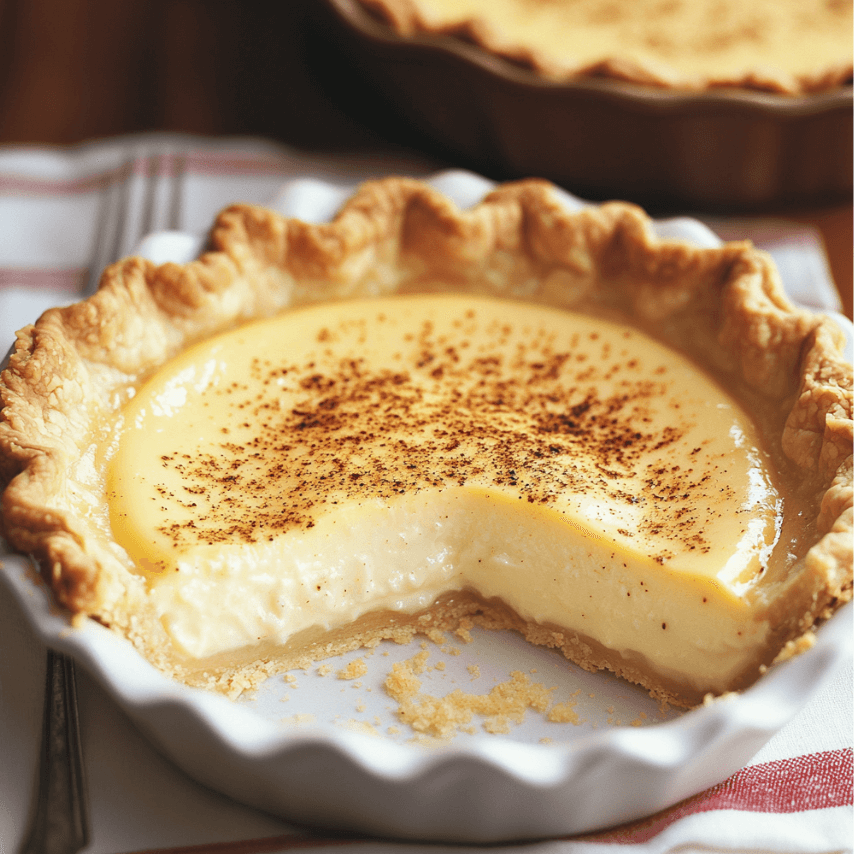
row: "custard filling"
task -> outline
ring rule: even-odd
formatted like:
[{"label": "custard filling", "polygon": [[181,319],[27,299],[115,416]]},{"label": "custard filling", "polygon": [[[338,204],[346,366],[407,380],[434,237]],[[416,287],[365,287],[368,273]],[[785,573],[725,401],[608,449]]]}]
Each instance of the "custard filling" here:
[{"label": "custard filling", "polygon": [[779,534],[780,498],[751,420],[721,387],[684,357],[634,328],[545,306],[460,295],[412,295],[302,307],[240,328],[192,347],[155,374],[122,410],[117,439],[108,448],[107,488],[113,532],[148,585],[162,623],[180,655],[198,660],[263,643],[283,645],[306,629],[332,630],[383,610],[417,615],[448,591],[466,590],[504,602],[525,620],[576,632],[681,683],[723,689],[753,661],[771,627],[753,612],[751,592],[763,574]]}]

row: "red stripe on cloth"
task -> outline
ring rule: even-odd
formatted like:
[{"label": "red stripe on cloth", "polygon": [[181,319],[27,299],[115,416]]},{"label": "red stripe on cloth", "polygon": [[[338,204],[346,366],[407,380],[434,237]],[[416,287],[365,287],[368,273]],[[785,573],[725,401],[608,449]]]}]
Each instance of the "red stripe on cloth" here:
[{"label": "red stripe on cloth", "polygon": [[267,175],[287,174],[289,165],[293,168],[293,163],[284,156],[271,153],[197,151],[187,154],[185,161],[187,170],[194,174],[213,176],[236,176],[248,174]]},{"label": "red stripe on cloth", "polygon": [[29,290],[49,289],[62,291],[73,295],[80,292],[88,272],[86,268],[54,269],[46,268],[42,269],[24,268],[0,268],[0,289],[14,287],[23,288]]},{"label": "red stripe on cloth", "polygon": [[[808,755],[747,767],[724,782],[651,817],[618,828],[571,838],[576,841],[631,844],[649,841],[668,826],[685,817],[703,812],[726,809],[777,814],[852,805],[854,801],[854,752],[851,748]],[[300,851],[325,846],[357,846],[379,841],[360,837],[284,835],[259,839],[133,852],[136,854],[265,854],[276,851]]]},{"label": "red stripe on cloth", "polygon": [[0,174],[0,196],[19,196],[23,197],[48,195],[57,196],[73,195],[95,191],[99,191],[105,186],[115,180],[119,173],[119,168],[80,177],[70,178],[47,178],[39,176],[33,176],[9,174]]},{"label": "red stripe on cloth", "polygon": [[591,842],[610,843],[638,843],[648,841],[673,823],[691,815],[716,810],[733,810],[774,814],[790,813],[852,805],[854,801],[854,750],[848,748],[812,754],[747,767],[722,783],[657,814],[622,827],[572,838]]},{"label": "red stripe on cloth", "polygon": [[12,196],[73,195],[98,191],[115,182],[127,180],[131,175],[154,175],[167,176],[180,173],[214,176],[233,175],[269,175],[286,174],[291,163],[284,154],[242,152],[238,153],[209,151],[165,151],[161,153],[154,151],[133,156],[131,160],[109,169],[85,175],[68,178],[51,178],[5,173],[0,173],[0,195]]}]

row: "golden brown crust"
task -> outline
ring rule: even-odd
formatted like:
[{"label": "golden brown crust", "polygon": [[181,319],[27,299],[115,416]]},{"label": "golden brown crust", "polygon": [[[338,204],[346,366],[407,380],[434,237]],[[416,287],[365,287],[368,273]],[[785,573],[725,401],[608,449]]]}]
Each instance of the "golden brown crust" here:
[{"label": "golden brown crust", "polygon": [[[568,81],[606,79],[636,84],[653,88],[695,92],[734,89],[788,96],[804,96],[837,89],[852,82],[852,62],[843,55],[835,60],[826,56],[820,57],[822,65],[807,73],[792,73],[762,62],[763,35],[748,30],[760,26],[753,22],[740,26],[736,21],[729,29],[722,27],[708,38],[714,45],[723,39],[756,38],[756,44],[750,55],[756,66],[735,74],[686,75],[670,65],[665,52],[660,61],[607,55],[588,63],[559,63],[545,51],[532,46],[515,43],[501,31],[500,25],[488,18],[489,4],[484,3],[484,14],[452,23],[437,23],[416,0],[356,0],[364,9],[403,38],[429,35],[464,42],[481,48],[485,53],[534,72],[547,79]],[[649,11],[661,21],[662,12],[654,9]],[[844,21],[837,27],[842,35],[847,31]],[[606,4],[602,4],[601,15],[609,14]],[[720,9],[710,10],[710,15],[720,16]],[[679,33],[673,33],[673,38],[679,41]]]},{"label": "golden brown crust", "polygon": [[3,534],[16,549],[36,555],[59,602],[73,612],[91,615],[135,640],[160,666],[169,667],[139,576],[128,570],[103,518],[98,516],[98,485],[87,472],[86,455],[108,413],[117,411],[135,384],[192,342],[254,317],[268,316],[288,306],[357,295],[456,289],[545,302],[608,316],[623,317],[707,365],[751,410],[804,507],[813,508],[800,572],[786,583],[807,591],[808,609],[782,618],[777,650],[852,595],[852,368],[842,359],[840,336],[829,321],[789,304],[769,257],[743,242],[709,250],[657,239],[645,214],[631,204],[611,203],[570,215],[547,182],[532,180],[502,185],[471,211],[462,211],[427,185],[411,179],[393,178],[364,184],[330,224],[310,225],[253,206],[235,205],[220,213],[211,232],[211,250],[185,267],[127,258],[106,270],[98,293],[82,303],[50,311],[19,334],[15,352],[0,381],[3,415],[0,427]]}]

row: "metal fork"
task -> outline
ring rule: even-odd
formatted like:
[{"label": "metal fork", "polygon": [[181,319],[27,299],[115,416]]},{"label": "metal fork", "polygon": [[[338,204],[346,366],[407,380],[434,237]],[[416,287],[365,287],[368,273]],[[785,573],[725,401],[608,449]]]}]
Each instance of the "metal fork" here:
[{"label": "metal fork", "polygon": [[142,155],[127,161],[110,176],[101,200],[92,255],[92,260],[84,288],[84,296],[96,292],[103,270],[112,262],[131,253],[142,237],[155,231],[181,228],[183,207],[183,186],[186,169],[186,158],[183,154],[162,153],[150,155]]},{"label": "metal fork", "polygon": [[[48,649],[47,669],[37,793],[28,832],[20,854],[74,854],[89,843],[88,800],[82,744],[80,738],[74,661],[64,653]],[[94,294],[104,268],[110,263],[129,253],[144,235],[160,229],[181,229],[185,157],[169,153],[139,154],[126,160],[119,168],[108,174],[101,198],[91,263],[84,285],[84,295]]]}]

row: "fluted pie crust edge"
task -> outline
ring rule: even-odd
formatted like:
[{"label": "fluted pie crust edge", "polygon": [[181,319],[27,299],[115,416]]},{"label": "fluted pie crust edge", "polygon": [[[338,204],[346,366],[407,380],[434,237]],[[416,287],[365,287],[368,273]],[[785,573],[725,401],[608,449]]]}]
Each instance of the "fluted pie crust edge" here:
[{"label": "fluted pie crust edge", "polygon": [[648,216],[631,204],[616,202],[569,213],[546,181],[528,180],[502,185],[466,212],[426,184],[413,179],[393,178],[364,184],[329,224],[308,224],[250,205],[231,205],[216,218],[206,251],[191,264],[156,264],[134,256],[107,268],[97,293],[83,302],[47,311],[35,324],[21,330],[1,381],[0,470],[3,534],[13,548],[34,556],[57,602],[78,619],[93,618],[130,639],[153,663],[186,682],[211,686],[235,694],[273,672],[387,637],[452,626],[478,612],[486,623],[516,627],[533,641],[557,646],[582,666],[610,668],[645,685],[658,698],[689,705],[702,699],[685,697],[596,653],[584,639],[563,637],[472,599],[454,599],[428,614],[372,624],[307,643],[297,656],[266,649],[242,660],[196,672],[171,656],[156,618],[147,607],[144,581],[125,564],[108,528],[86,509],[106,501],[80,473],[97,431],[133,387],[190,344],[251,319],[269,316],[292,306],[347,297],[447,289],[532,300],[627,321],[689,355],[732,390],[756,422],[798,506],[810,509],[802,525],[808,542],[789,579],[779,579],[780,588],[793,591],[774,600],[776,632],[765,662],[807,645],[813,628],[852,596],[852,375],[842,355],[842,333],[830,319],[794,307],[784,294],[771,258],[744,241],[709,249],[655,237]]}]

